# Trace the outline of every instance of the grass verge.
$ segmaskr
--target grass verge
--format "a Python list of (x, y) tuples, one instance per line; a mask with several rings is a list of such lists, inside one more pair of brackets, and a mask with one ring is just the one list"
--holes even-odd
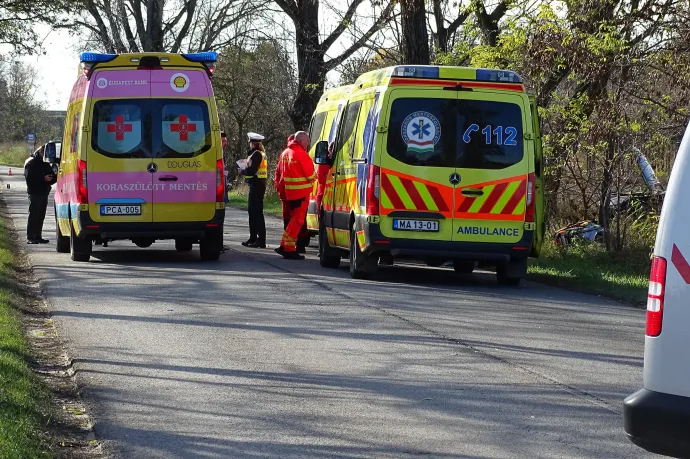
[(650, 261), (649, 255), (643, 252), (608, 253), (600, 244), (591, 244), (575, 245), (563, 248), (556, 247), (552, 242), (545, 242), (540, 258), (529, 267), (529, 277), (533, 280), (565, 288), (598, 295), (637, 306), (643, 306), (646, 302), (649, 278)]
[[(229, 192), (229, 206), (243, 210), (247, 210), (248, 206), (248, 187), (243, 185)], [(275, 194), (266, 194), (264, 201), (264, 213), (276, 217), (282, 218), (282, 209), (279, 197)]]
[(42, 410), (49, 402), (49, 393), (29, 366), (31, 358), (30, 350), (24, 335), (19, 312), (15, 307), (16, 299), (21, 293), (21, 288), (17, 281), (15, 252), (6, 220), (0, 214), (0, 458), (47, 458), (53, 456), (48, 451), (47, 441), (42, 429), (46, 426), (47, 420), (42, 414)]
[(13, 167), (23, 167), (25, 161), (29, 156), (30, 152), (26, 144), (20, 143), (7, 143), (3, 144), (0, 144), (0, 164)]

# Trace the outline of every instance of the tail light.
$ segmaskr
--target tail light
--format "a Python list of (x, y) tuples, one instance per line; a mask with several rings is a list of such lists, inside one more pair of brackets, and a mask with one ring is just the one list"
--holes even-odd
[(536, 192), (535, 187), (535, 174), (529, 174), (528, 177), (527, 189), (526, 204), (526, 209), (525, 222), (535, 222), (535, 196)]
[(78, 162), (78, 174), (77, 195), (77, 199), (79, 204), (87, 204), (88, 202), (87, 174), (87, 165), (86, 161), (80, 160)]
[(224, 190), (225, 188), (223, 181), (224, 181), (224, 163), (222, 159), (217, 160), (216, 180), (216, 202), (225, 202)]
[(367, 215), (379, 215), (380, 183), (380, 168), (377, 166), (369, 165), (368, 170), (368, 176), (366, 192), (366, 211)]
[(646, 327), (646, 335), (653, 337), (659, 336), (662, 329), (662, 325), (664, 301), (667, 264), (666, 259), (659, 257), (653, 257), (650, 275), (647, 306)]

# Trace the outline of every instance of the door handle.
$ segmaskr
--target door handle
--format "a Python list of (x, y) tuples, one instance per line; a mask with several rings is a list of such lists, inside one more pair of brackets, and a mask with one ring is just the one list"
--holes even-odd
[(167, 175), (166, 176), (162, 176), (157, 179), (160, 181), (177, 181), (179, 177)]
[(461, 191), (462, 195), (467, 196), (474, 197), (483, 195), (484, 193), (483, 189), (464, 189)]

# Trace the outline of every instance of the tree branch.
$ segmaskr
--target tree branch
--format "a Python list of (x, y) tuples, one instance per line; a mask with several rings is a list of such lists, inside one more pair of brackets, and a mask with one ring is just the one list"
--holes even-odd
[(322, 48), (324, 52), (328, 50), (349, 26), (352, 19), (357, 9), (361, 4), (363, 0), (353, 0), (345, 14), (341, 20), (338, 25), (331, 33), (322, 43)]

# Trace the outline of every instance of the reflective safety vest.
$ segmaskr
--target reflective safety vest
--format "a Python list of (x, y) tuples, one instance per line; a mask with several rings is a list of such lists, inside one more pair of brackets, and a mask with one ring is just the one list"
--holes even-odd
[[(257, 171), (256, 177), (260, 179), (266, 179), (268, 174), (268, 165), (266, 156), (265, 152), (261, 151), (260, 152), (262, 156), (262, 160)], [(255, 176), (246, 176), (245, 179), (250, 179), (254, 177)]]
[(283, 174), (282, 178), (284, 183), (285, 193), (287, 200), (291, 201), (309, 197), (313, 189), (313, 184), (316, 179), (313, 161), (305, 150), (300, 146), (294, 142), (281, 154), (281, 165)]

